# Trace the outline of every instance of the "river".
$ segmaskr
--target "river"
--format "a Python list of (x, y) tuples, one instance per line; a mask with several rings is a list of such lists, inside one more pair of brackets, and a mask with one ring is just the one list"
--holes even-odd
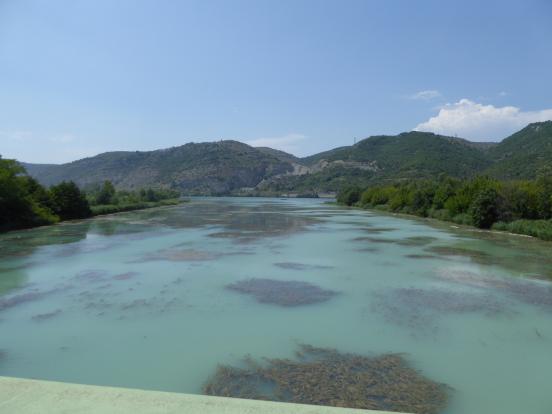
[[(397, 353), (428, 379), (450, 386), (450, 401), (443, 413), (544, 413), (552, 413), (552, 244), (528, 238), (460, 229), (421, 220), (338, 207), (319, 200), (242, 198), (198, 198), (178, 206), (126, 213), (0, 235), (0, 375), (192, 393), (199, 393), (220, 364), (239, 365), (246, 354), (254, 358), (292, 358), (300, 343), (368, 356)], [(274, 296), (270, 289), (291, 288), (289, 296)]]

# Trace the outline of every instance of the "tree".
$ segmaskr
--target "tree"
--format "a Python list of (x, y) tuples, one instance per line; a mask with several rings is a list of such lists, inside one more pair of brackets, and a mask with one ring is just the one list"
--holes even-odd
[(337, 202), (341, 204), (346, 204), (344, 205), (350, 206), (356, 203), (360, 200), (361, 194), (361, 189), (358, 187), (349, 187), (338, 194), (337, 198)]
[(112, 204), (114, 195), (115, 195), (115, 188), (111, 182), (112, 181), (106, 180), (103, 184), (96, 198), (96, 203), (99, 204)]
[(80, 190), (74, 182), (70, 181), (71, 182), (63, 182), (50, 188), (50, 194), (54, 208), (54, 212), (63, 220), (85, 218), (91, 216), (91, 212), (90, 207), (84, 193), (80, 191)]
[(472, 202), (469, 211), (473, 224), (479, 228), (490, 228), (495, 222), (499, 220), (500, 216), (499, 208), (500, 204), (500, 197), (497, 191), (493, 188), (488, 188), (481, 191)]
[(24, 168), (14, 160), (8, 160), (0, 158), (0, 230), (6, 230), (55, 223), (58, 219), (49, 208), (49, 198), (43, 187), (33, 179), (27, 176)]

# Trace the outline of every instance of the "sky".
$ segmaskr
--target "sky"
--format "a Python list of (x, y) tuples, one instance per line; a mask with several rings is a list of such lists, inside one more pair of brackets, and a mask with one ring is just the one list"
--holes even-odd
[(480, 141), (498, 141), (531, 122), (552, 119), (552, 0), (491, 1), (379, 0), (0, 0), (0, 155), (28, 162), (61, 163), (113, 150), (150, 150), (197, 142), (234, 139), (256, 146), (269, 146), (303, 156), (344, 145), (369, 136), (423, 130)]

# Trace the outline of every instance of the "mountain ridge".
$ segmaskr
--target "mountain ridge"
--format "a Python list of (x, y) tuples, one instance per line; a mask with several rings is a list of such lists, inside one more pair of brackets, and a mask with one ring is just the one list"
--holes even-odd
[(366, 138), (350, 146), (343, 146), (301, 158), (283, 151), (265, 147), (254, 147), (232, 140), (186, 144), (179, 146), (151, 151), (117, 151), (105, 153), (64, 164), (37, 164), (21, 163), (30, 174), (47, 186), (71, 179), (83, 188), (110, 179), (119, 189), (134, 189), (146, 186), (173, 188), (190, 195), (259, 194), (272, 194), (337, 191), (344, 186), (353, 184), (364, 185), (383, 181), (427, 178), (440, 174), (464, 178), (480, 173), (506, 179), (533, 179), (543, 168), (552, 167), (552, 120), (531, 124), (497, 143), (473, 141), (425, 132), (412, 131), (394, 135), (377, 135)]

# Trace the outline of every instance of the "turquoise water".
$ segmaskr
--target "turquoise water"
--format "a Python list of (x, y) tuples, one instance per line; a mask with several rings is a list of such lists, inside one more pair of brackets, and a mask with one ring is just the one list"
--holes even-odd
[[(0, 235), (0, 375), (198, 393), (219, 364), (238, 364), (246, 353), (254, 357), (292, 357), (299, 343), (369, 355), (399, 352), (426, 377), (448, 384), (454, 391), (446, 413), (552, 413), (552, 262), (551, 245), (526, 238), (470, 231), (377, 213), (344, 209), (315, 200), (248, 199), (196, 199), (180, 206), (101, 217), (91, 220)], [(257, 301), (251, 296), (226, 289), (226, 285), (251, 278), (302, 281), (339, 293), (326, 301), (291, 308)]]

